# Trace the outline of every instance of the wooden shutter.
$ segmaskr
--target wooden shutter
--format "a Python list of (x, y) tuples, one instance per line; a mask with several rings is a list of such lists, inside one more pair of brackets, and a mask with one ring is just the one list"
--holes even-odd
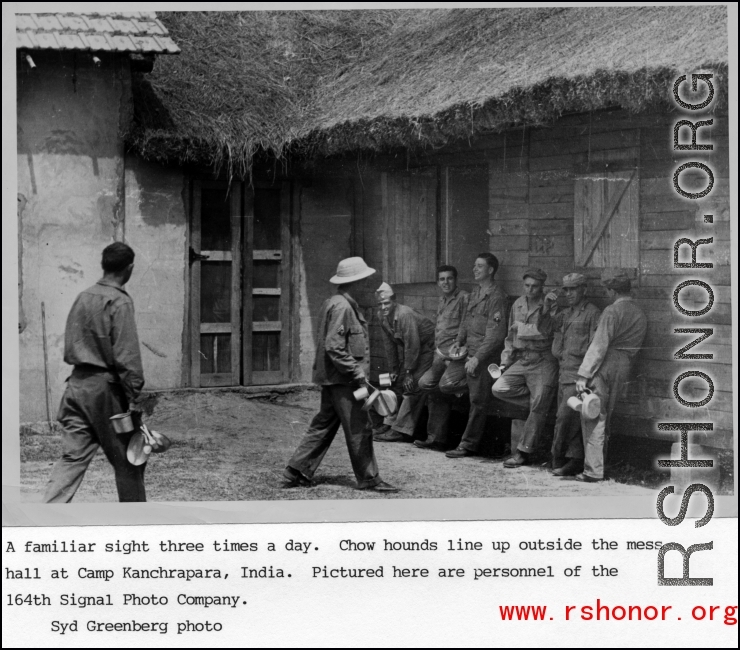
[(381, 180), (385, 221), (385, 236), (383, 240), (384, 280), (393, 283), (414, 283), (434, 281), (437, 262), (437, 173), (436, 166), (409, 171), (384, 173)]
[(639, 264), (639, 181), (636, 170), (602, 172), (580, 176), (575, 182), (574, 219), (574, 238), (575, 266), (580, 267), (605, 267), (636, 268)]

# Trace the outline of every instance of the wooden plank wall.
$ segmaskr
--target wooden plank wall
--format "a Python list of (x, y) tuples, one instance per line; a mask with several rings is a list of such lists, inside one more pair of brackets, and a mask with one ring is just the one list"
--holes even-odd
[[(692, 433), (695, 443), (732, 448), (731, 340), (728, 116), (714, 115), (714, 126), (700, 129), (699, 142), (713, 141), (713, 152), (673, 152), (673, 126), (678, 114), (658, 113), (634, 115), (618, 110), (563, 117), (551, 127), (519, 129), (475, 139), (457, 149), (451, 148), (412, 161), (413, 166), (488, 163), (489, 175), (490, 250), (500, 258), (499, 282), (511, 298), (521, 294), (522, 272), (529, 266), (541, 267), (549, 274), (548, 286), (555, 286), (574, 266), (574, 179), (580, 174), (638, 167), (640, 247), (635, 297), (648, 316), (649, 328), (645, 346), (636, 364), (634, 378), (616, 411), (617, 428), (639, 436), (658, 436), (656, 424), (660, 421), (713, 421), (715, 430), (709, 434)], [(363, 215), (357, 215), (364, 233), (362, 253), (369, 264), (382, 271), (383, 248), (380, 170), (408, 166), (408, 160), (397, 161), (385, 159), (372, 163), (362, 177)], [(710, 313), (698, 319), (679, 315), (672, 302), (672, 292), (681, 279), (710, 277), (716, 300)], [(673, 172), (680, 163), (690, 160), (709, 160), (715, 175), (715, 185), (709, 196), (696, 202), (678, 196), (672, 185)], [(691, 369), (707, 372), (715, 379), (716, 391), (712, 402), (705, 408), (689, 409), (679, 406), (671, 391), (676, 375)], [(710, 272), (673, 269), (673, 244), (680, 235), (692, 238), (715, 237), (711, 253), (699, 253), (699, 261), (712, 261), (716, 267)], [(714, 327), (714, 335), (692, 352), (714, 353), (714, 361), (676, 361), (672, 355), (690, 340), (688, 335), (675, 335), (674, 327)], [(398, 299), (434, 318), (437, 292), (433, 282), (395, 286)], [(373, 326), (373, 368), (377, 373), (385, 367), (379, 330)], [(682, 395), (699, 400), (706, 392), (701, 382), (683, 381)], [(699, 290), (683, 290), (682, 301), (687, 308), (706, 303)], [(595, 270), (590, 290), (593, 301), (603, 308), (607, 303)], [(687, 189), (703, 187), (702, 178), (683, 173), (681, 182)], [(362, 302), (370, 312), (375, 299), (369, 294)], [(704, 214), (714, 214), (713, 226), (704, 225)]]
[[(704, 130), (704, 143), (710, 139), (716, 145), (713, 152), (683, 152), (675, 156), (672, 147), (673, 125), (678, 116), (667, 114), (628, 115), (624, 110), (563, 118), (552, 128), (531, 129), (526, 139), (521, 131), (507, 133), (498, 147), (487, 149), (490, 175), (491, 249), (503, 261), (499, 277), (510, 296), (519, 293), (523, 268), (538, 265), (549, 274), (548, 284), (556, 283), (573, 268), (574, 179), (581, 173), (635, 164), (639, 165), (640, 259), (634, 295), (649, 318), (648, 336), (636, 365), (634, 379), (616, 410), (620, 428), (636, 435), (656, 436), (658, 421), (712, 421), (716, 430), (706, 435), (694, 434), (694, 442), (732, 448), (729, 186), (728, 131), (727, 116), (715, 116), (713, 128)], [(700, 318), (682, 317), (672, 304), (672, 292), (681, 279), (711, 277), (716, 302), (710, 313)], [(673, 172), (681, 162), (709, 160), (716, 180), (710, 196), (696, 202), (679, 196), (672, 186)], [(709, 406), (690, 410), (679, 405), (671, 392), (675, 376), (693, 368), (707, 373), (715, 379), (716, 392)], [(715, 262), (712, 272), (673, 270), (673, 244), (682, 235), (693, 239), (714, 236), (713, 252), (700, 255), (698, 260)], [(672, 355), (689, 341), (688, 335), (675, 335), (674, 327), (714, 326), (714, 336), (703, 344), (702, 353), (715, 353), (712, 361), (676, 361)], [(685, 380), (680, 387), (687, 399), (699, 399), (707, 393), (703, 382)], [(683, 290), (682, 298), (686, 306), (706, 304), (699, 290)], [(705, 186), (703, 177), (682, 174), (682, 185), (693, 192)], [(600, 308), (605, 306), (604, 293), (597, 282), (592, 282), (591, 295)], [(714, 213), (714, 226), (703, 223), (706, 213)], [(526, 145), (510, 146), (524, 140)]]

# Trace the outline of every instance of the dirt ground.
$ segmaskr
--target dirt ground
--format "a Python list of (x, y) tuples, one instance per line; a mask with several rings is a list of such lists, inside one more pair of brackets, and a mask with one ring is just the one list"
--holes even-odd
[[(283, 487), (282, 470), (318, 408), (319, 391), (306, 390), (263, 398), (247, 398), (244, 394), (232, 392), (182, 392), (157, 395), (146, 419), (148, 426), (169, 436), (174, 443), (167, 453), (153, 456), (148, 464), (146, 481), (148, 501), (184, 501), (308, 499), (499, 497), (653, 495), (654, 489), (637, 479), (620, 477), (595, 484), (584, 484), (561, 480), (550, 475), (544, 466), (528, 466), (516, 469), (504, 469), (501, 463), (478, 457), (451, 460), (438, 452), (422, 450), (405, 443), (375, 443), (376, 456), (383, 479), (401, 488), (398, 494), (384, 495), (354, 489), (355, 483), (341, 429), (315, 476), (316, 487), (287, 489)], [(53, 464), (60, 455), (60, 435), (24, 427), (21, 433), (22, 499), (27, 502), (39, 502)], [(89, 468), (75, 501), (94, 502), (117, 501), (113, 471), (100, 451)]]

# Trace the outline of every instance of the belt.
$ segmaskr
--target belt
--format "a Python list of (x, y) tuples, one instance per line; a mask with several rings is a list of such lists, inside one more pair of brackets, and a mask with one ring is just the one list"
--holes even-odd
[(94, 375), (98, 375), (107, 376), (108, 378), (118, 380), (118, 375), (114, 372), (106, 368), (104, 368), (90, 364), (81, 364), (79, 365), (75, 365), (72, 372), (72, 377), (86, 377)]

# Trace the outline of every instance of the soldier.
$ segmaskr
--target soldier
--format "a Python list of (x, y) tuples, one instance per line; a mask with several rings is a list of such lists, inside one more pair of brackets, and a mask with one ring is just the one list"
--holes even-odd
[(384, 337), (385, 351), (391, 374), (395, 375), (402, 391), (403, 397), (398, 413), (385, 419), (385, 424), (391, 428), (385, 432), (374, 434), (374, 440), (384, 442), (411, 442), (416, 425), (426, 400), (426, 393), (422, 392), (418, 385), (419, 379), (431, 368), (434, 355), (434, 325), (420, 313), (405, 305), (397, 303), (392, 287), (384, 282), (375, 292), (382, 320), (381, 327)]
[(116, 242), (104, 248), (102, 255), (103, 277), (94, 285), (78, 295), (69, 313), (65, 330), (64, 362), (74, 366), (60, 405), (58, 419), (63, 428), (62, 437), (63, 456), (54, 467), (44, 498), (44, 503), (66, 503), (72, 500), (92, 459), (101, 446), (114, 471), (118, 495), (121, 502), (145, 502), (144, 465), (134, 466), (127, 461), (127, 446), (133, 434), (117, 434), (110, 423), (109, 417), (129, 410), (140, 413), (135, 404), (145, 383), (132, 299), (124, 288), (133, 273), (135, 252), (124, 243)]
[(414, 445), (420, 448), (444, 451), (448, 448), (449, 423), (451, 407), (451, 396), (443, 394), (439, 389), (439, 383), (447, 368), (447, 362), (444, 356), (457, 338), (466, 310), (469, 294), (457, 286), (458, 271), (454, 266), (442, 265), (437, 270), (437, 283), (442, 294), (439, 299), (435, 332), (435, 344), (437, 349), (431, 368), (419, 379), (419, 388), (428, 393), (429, 416), (427, 428), (428, 436), (425, 441), (415, 440)]
[(449, 354), (455, 355), (463, 345), (467, 347), (467, 355), (465, 359), (451, 361), (439, 382), (439, 389), (444, 394), (451, 395), (468, 390), (470, 397), (470, 410), (466, 429), (457, 448), (446, 452), (447, 458), (458, 458), (475, 455), (484, 435), (487, 415), (485, 410), (490, 396), (492, 379), (487, 370), (487, 365), (498, 361), (505, 335), (505, 324), (507, 305), (507, 297), (493, 281), (499, 265), (496, 256), (485, 251), (477, 256), (473, 269), (473, 275), (477, 285), (470, 294), (464, 317), (455, 342), (450, 348)]
[(358, 488), (380, 492), (398, 492), (396, 488), (381, 480), (374, 455), (372, 433), (365, 429), (365, 417), (360, 404), (354, 399), (353, 390), (366, 382), (370, 359), (368, 329), (366, 321), (352, 295), (362, 289), (361, 281), (375, 273), (374, 269), (368, 267), (360, 256), (342, 260), (330, 282), (338, 286), (337, 294), (326, 300), (322, 306), (319, 325), (319, 337), (313, 373), (313, 382), (322, 387), (320, 409), (285, 469), (286, 487), (311, 486), (313, 476), (341, 425), (343, 429)]
[(542, 432), (549, 409), (557, 389), (557, 362), (551, 351), (553, 336), (553, 320), (543, 296), (543, 287), (547, 277), (542, 269), (528, 269), (523, 276), (525, 293), (517, 299), (512, 307), (504, 350), (501, 356), (501, 366), (506, 372), (493, 384), (493, 396), (530, 410), (524, 428), (524, 434), (514, 454), (503, 463), (505, 468), (514, 468), (527, 464)]
[(647, 331), (647, 318), (642, 310), (631, 297), (631, 281), (625, 272), (606, 269), (602, 275), (602, 284), (606, 287), (608, 299), (612, 302), (603, 312), (593, 339), (579, 368), (576, 383), (576, 391), (581, 394), (589, 385), (601, 402), (601, 410), (598, 418), (591, 420), (581, 413), (581, 423), (585, 455), (583, 472), (567, 478), (584, 482), (596, 482), (604, 479), (604, 467), (609, 434), (608, 427), (610, 417), (619, 395), (620, 390), (628, 379), (633, 359), (641, 347)]
[[(557, 327), (552, 347), (552, 353), (559, 362), (558, 406), (552, 450), (552, 473), (556, 476), (569, 476), (582, 472), (584, 453), (579, 414), (567, 405), (567, 400), (576, 394), (575, 384), (578, 374), (578, 370), (596, 330), (601, 311), (586, 298), (587, 284), (585, 276), (579, 273), (570, 273), (563, 278), (562, 292), (568, 305), (555, 316)], [(551, 292), (544, 298), (547, 303), (556, 303), (557, 293)]]

